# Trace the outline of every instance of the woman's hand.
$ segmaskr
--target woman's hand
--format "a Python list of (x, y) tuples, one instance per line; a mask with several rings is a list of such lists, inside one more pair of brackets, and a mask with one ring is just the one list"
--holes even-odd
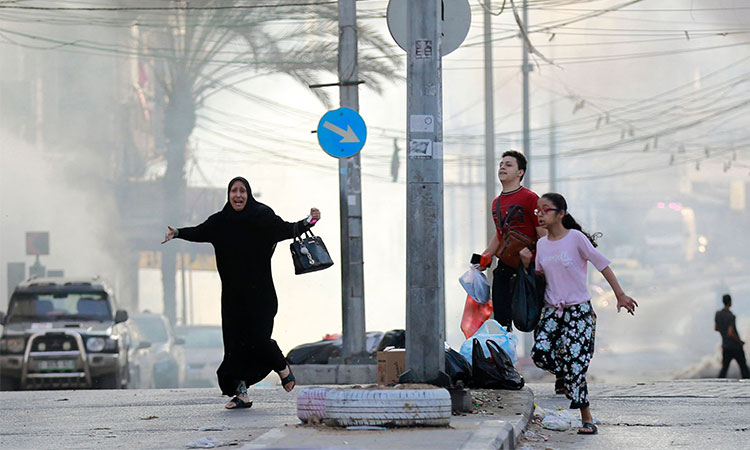
[(177, 230), (174, 228), (170, 226), (168, 226), (168, 231), (165, 235), (165, 239), (160, 243), (163, 244), (173, 239), (177, 234)]
[(520, 258), (524, 266), (527, 270), (533, 256), (532, 252), (526, 247), (525, 247), (519, 252)]
[(319, 210), (318, 209), (313, 207), (310, 211), (311, 221), (311, 225), (315, 224), (321, 218), (321, 214)]
[(632, 316), (635, 310), (638, 305), (636, 301), (632, 298), (627, 296), (624, 292), (616, 296), (617, 300), (617, 309), (619, 314), (621, 308), (625, 308)]

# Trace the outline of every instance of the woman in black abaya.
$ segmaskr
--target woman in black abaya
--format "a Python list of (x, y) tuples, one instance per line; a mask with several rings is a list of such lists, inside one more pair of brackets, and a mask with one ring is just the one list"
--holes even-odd
[(228, 201), (222, 210), (212, 215), (201, 225), (176, 229), (169, 226), (163, 244), (176, 237), (193, 242), (209, 242), (214, 246), (217, 266), (222, 285), (221, 305), (224, 352), (224, 359), (217, 371), (219, 384), (223, 394), (233, 397), (225, 408), (247, 408), (253, 405), (247, 393), (247, 387), (259, 382), (273, 370), (279, 374), (284, 389), (288, 392), (294, 388), (294, 378), (282, 352), (271, 336), (278, 303), (271, 272), (271, 259), (276, 243), (282, 240), (293, 238), (295, 224), (299, 235), (310, 228), (320, 217), (320, 211), (312, 207), (309, 217), (296, 223), (286, 222), (276, 215), (271, 208), (255, 200), (248, 182), (245, 178), (237, 177), (230, 181), (228, 191)]

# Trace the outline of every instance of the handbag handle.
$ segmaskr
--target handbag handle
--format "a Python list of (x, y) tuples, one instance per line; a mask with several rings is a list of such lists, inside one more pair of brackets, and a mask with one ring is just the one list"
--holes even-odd
[(299, 228), (297, 223), (296, 221), (293, 225), (293, 239), (296, 241), (302, 242), (302, 235), (305, 235), (306, 237), (315, 236), (311, 229), (312, 228), (309, 228), (302, 233), (298, 233)]

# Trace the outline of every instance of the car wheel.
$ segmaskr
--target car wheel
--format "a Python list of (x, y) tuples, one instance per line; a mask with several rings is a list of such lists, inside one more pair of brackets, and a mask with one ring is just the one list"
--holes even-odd
[(92, 382), (94, 389), (116, 389), (120, 388), (117, 382), (117, 375), (113, 373), (93, 378)]
[(431, 389), (372, 389), (344, 390), (332, 389), (327, 393), (325, 403), (326, 420), (330, 421), (339, 426), (446, 426), (450, 424), (451, 410), (451, 401), (449, 392), (445, 389), (439, 388)]
[(20, 386), (19, 380), (14, 378), (4, 376), (0, 376), (0, 391), (10, 391), (19, 390)]

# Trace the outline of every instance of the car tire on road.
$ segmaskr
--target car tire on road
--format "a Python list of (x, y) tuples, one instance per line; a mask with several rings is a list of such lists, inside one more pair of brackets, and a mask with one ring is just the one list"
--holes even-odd
[(0, 376), (0, 391), (12, 391), (19, 390), (20, 385), (19, 384), (19, 380), (10, 377)]
[(103, 376), (95, 377), (92, 381), (93, 387), (96, 389), (117, 389), (121, 387), (118, 386), (116, 374), (108, 374)]
[(439, 388), (432, 389), (368, 389), (346, 390), (331, 389), (326, 395), (325, 410), (327, 420), (338, 426), (446, 426), (450, 424), (451, 410), (451, 401), (449, 392), (445, 389)]

